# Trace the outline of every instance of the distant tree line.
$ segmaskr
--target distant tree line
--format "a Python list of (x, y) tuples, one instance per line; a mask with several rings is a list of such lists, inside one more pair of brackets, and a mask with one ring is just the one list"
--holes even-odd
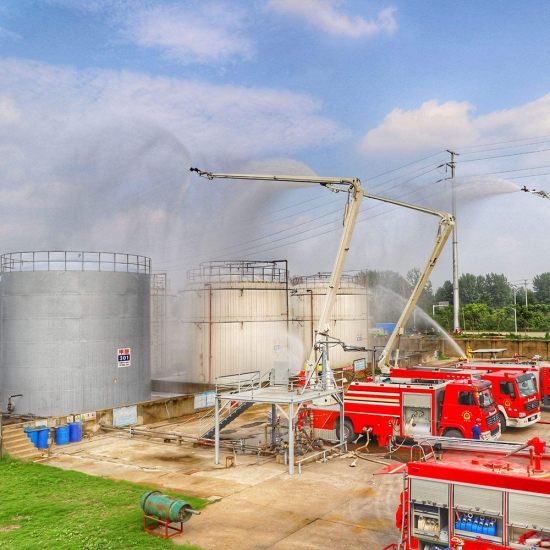
[[(490, 273), (484, 276), (465, 273), (459, 277), (460, 323), (463, 329), (472, 330), (514, 332), (514, 289), (504, 274)], [(516, 312), (518, 331), (550, 331), (550, 271), (534, 276), (532, 283), (533, 290), (516, 285)], [(447, 330), (452, 330), (453, 318), (453, 288), (451, 280), (447, 280), (434, 293), (432, 284), (429, 280), (423, 290), (417, 305)], [(421, 275), (420, 269), (415, 268), (408, 271), (405, 277), (394, 271), (363, 270), (359, 274), (359, 280), (369, 288), (383, 287), (407, 300)], [(445, 301), (449, 302), (449, 307), (439, 307), (434, 310), (433, 306)]]

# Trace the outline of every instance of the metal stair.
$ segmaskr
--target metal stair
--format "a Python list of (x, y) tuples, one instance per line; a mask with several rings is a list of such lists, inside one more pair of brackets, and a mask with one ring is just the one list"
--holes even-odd
[[(236, 408), (230, 409), (232, 410), (227, 409), (229, 412), (219, 421), (220, 430), (224, 428), (246, 411), (254, 405), (254, 402), (242, 402)], [(213, 426), (201, 435), (200, 435), (199, 439), (211, 439), (214, 437), (216, 428), (213, 415), (212, 418)]]
[(34, 446), (30, 439), (20, 426), (8, 426), (3, 427), (2, 434), (3, 438), (2, 441), (4, 451), (12, 457), (30, 461), (42, 457), (42, 451)]

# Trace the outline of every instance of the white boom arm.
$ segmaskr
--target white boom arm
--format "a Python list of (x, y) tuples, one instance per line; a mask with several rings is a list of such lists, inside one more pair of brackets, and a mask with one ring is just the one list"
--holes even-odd
[[(350, 196), (350, 202), (346, 204), (346, 208), (344, 216), (344, 227), (324, 304), (317, 327), (318, 334), (326, 335), (329, 331), (329, 321), (337, 293), (345, 262), (349, 249), (357, 217), (364, 192), (359, 179), (353, 178), (335, 178), (312, 176), (292, 176), (245, 174), (225, 174), (205, 172), (195, 168), (190, 168), (201, 176), (211, 180), (215, 178), (228, 179), (235, 179), (296, 182), (307, 183), (317, 183), (335, 192), (348, 192)], [(308, 369), (315, 367), (315, 349), (312, 348), (308, 361)]]
[[(312, 176), (293, 176), (250, 174), (230, 174), (206, 172), (196, 168), (190, 168), (200, 176), (211, 180), (215, 179), (235, 179), (269, 181), (278, 181), (320, 184), (334, 192), (348, 192), (351, 200), (347, 203), (344, 219), (344, 227), (325, 301), (319, 320), (317, 330), (318, 334), (328, 335), (330, 318), (349, 249), (360, 206), (363, 196), (373, 199), (437, 216), (441, 218), (435, 245), (424, 271), (414, 290), (412, 295), (381, 355), (378, 366), (385, 364), (387, 356), (393, 348), (398, 337), (403, 333), (404, 327), (430, 275), (442, 249), (454, 226), (454, 220), (452, 216), (446, 213), (407, 203), (374, 195), (365, 194), (359, 178), (335, 178)], [(315, 367), (315, 351), (312, 347), (308, 361), (308, 369)]]
[[(380, 197), (369, 197), (369, 195), (365, 195), (366, 197), (373, 198), (436, 216), (440, 218), (438, 230), (434, 246), (426, 265), (393, 331), (384, 348), (378, 361), (378, 367), (390, 366), (390, 360), (391, 354), (398, 340), (403, 333), (406, 324), (438, 259), (444, 246), (454, 227), (455, 223), (453, 216), (449, 214), (431, 209)], [(399, 348), (396, 349), (396, 366), (399, 354)]]

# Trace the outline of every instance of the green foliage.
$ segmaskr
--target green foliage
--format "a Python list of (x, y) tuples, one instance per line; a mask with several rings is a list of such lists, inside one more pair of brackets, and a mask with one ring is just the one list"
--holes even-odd
[(442, 287), (439, 287), (435, 293), (434, 300), (437, 303), (445, 301), (452, 303), (453, 299), (453, 286), (452, 281), (448, 280), (443, 283)]
[(485, 276), (477, 276), (466, 273), (459, 278), (459, 291), (461, 303), (465, 305), (470, 304), (485, 304), (494, 308), (501, 308), (511, 301), (512, 293), (507, 278), (502, 274), (491, 273)]
[[(122, 481), (116, 481), (43, 465), (18, 461), (9, 458), (0, 464), (0, 484), (2, 501), (0, 507), (0, 549), (21, 550), (94, 550), (159, 549), (174, 548), (173, 542), (142, 532), (143, 514), (139, 504), (141, 496), (151, 488)], [(195, 508), (205, 507), (206, 502), (200, 499), (171, 494), (183, 498)], [(182, 546), (190, 550), (197, 547)]]
[(545, 304), (550, 304), (550, 272), (546, 272), (541, 274), (534, 277), (533, 280), (534, 295), (538, 303)]

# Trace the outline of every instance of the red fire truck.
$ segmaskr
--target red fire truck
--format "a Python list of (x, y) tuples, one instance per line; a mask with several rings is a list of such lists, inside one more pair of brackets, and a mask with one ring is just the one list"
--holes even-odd
[[(426, 446), (426, 458), (421, 462), (409, 462), (405, 467), (405, 482), (396, 516), (396, 525), (400, 532), (400, 542), (383, 549), (418, 550), (444, 550), (449, 547), (467, 550), (505, 550), (509, 549), (532, 550), (550, 547), (550, 454), (546, 448), (546, 443), (538, 438), (533, 438), (523, 445), (509, 443), (470, 441), (471, 450), (444, 450), (430, 453), (430, 446)], [(437, 448), (432, 442), (431, 450)]]
[(540, 409), (540, 396), (537, 386), (536, 371), (530, 367), (524, 367), (523, 369), (501, 370), (490, 368), (486, 370), (473, 368), (469, 369), (470, 363), (466, 363), (456, 368), (434, 368), (419, 366), (412, 367), (408, 369), (392, 369), (391, 374), (392, 378), (418, 380), (428, 380), (480, 378), (491, 382), (493, 395), (500, 415), (501, 431), (504, 432), (507, 427), (523, 427), (531, 425), (539, 421), (541, 416)]
[(540, 396), (541, 406), (546, 407), (550, 407), (550, 365), (548, 362), (530, 361), (532, 362), (510, 363), (496, 363), (466, 362), (458, 364), (457, 367), (469, 369), (480, 370), (487, 372), (493, 372), (501, 370), (515, 371), (530, 370), (536, 373)]
[[(387, 446), (391, 437), (412, 438), (416, 436), (435, 435), (458, 438), (473, 438), (473, 427), (477, 424), (481, 431), (481, 437), (486, 440), (494, 440), (500, 438), (500, 427), (498, 414), (491, 391), (491, 385), (488, 381), (474, 379), (460, 380), (439, 380), (434, 383), (400, 383), (390, 379), (385, 382), (352, 382), (344, 396), (344, 437), (347, 442), (351, 441), (359, 434), (369, 431), (371, 435), (376, 437), (380, 446)], [(336, 407), (313, 408), (313, 426), (316, 437), (327, 439), (336, 439), (339, 432), (340, 417)]]

